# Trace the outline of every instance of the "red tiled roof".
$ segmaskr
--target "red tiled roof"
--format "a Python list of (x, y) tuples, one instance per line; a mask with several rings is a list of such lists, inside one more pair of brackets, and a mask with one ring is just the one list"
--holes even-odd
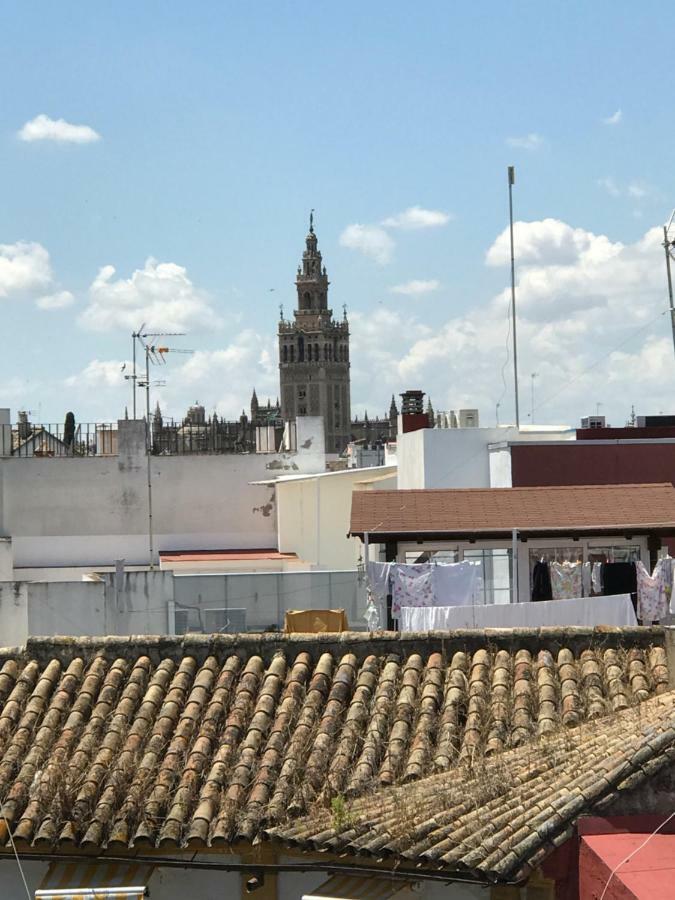
[(640, 530), (675, 531), (675, 489), (671, 483), (656, 484), (472, 489), (442, 489), (353, 492), (350, 533), (355, 535), (372, 534), (410, 535), (423, 534), (509, 533), (514, 529), (524, 532), (598, 532), (627, 529)]
[(236, 550), (194, 550), (160, 551), (159, 556), (163, 562), (223, 561), (227, 562), (246, 561), (244, 562), (266, 560), (272, 561), (285, 560), (297, 560), (297, 555), (293, 553), (282, 553), (275, 549), (238, 549)]
[[(554, 849), (572, 837), (577, 819), (590, 812), (600, 811), (624, 792), (639, 786), (671, 765), (675, 747), (675, 691), (667, 692), (631, 709), (542, 738), (477, 763), (468, 761), (409, 785), (373, 791), (346, 803), (343, 816), (324, 806), (315, 806), (306, 816), (266, 829), (267, 835), (304, 850), (333, 852), (341, 855), (368, 856), (452, 871), (494, 882), (525, 880)], [(654, 890), (655, 878), (643, 879), (653, 892), (629, 895), (645, 897), (667, 896)], [(610, 863), (619, 863), (624, 854), (615, 852)]]
[(0, 844), (6, 847), (7, 825), (23, 847), (129, 848), (149, 845), (170, 854), (181, 848), (254, 840), (264, 828), (281, 824), (341, 796), (351, 802), (382, 787), (433, 778), (444, 772), (443, 790), (461, 792), (472, 765), (515, 749), (513, 779), (496, 786), (517, 798), (520, 768), (541, 755), (549, 769), (558, 758), (535, 741), (544, 736), (564, 746), (567, 730), (585, 722), (590, 741), (597, 720), (633, 707), (661, 710), (652, 700), (670, 696), (664, 628), (558, 629), (449, 632), (422, 640), (391, 634), (348, 633), (328, 635), (197, 635), (184, 637), (34, 638), (24, 650), (0, 650), (0, 819)]

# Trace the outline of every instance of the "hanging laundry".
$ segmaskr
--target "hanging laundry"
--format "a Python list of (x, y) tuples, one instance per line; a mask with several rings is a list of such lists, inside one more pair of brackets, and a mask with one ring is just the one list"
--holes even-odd
[(441, 563), (432, 565), (434, 594), (434, 606), (452, 606), (469, 605), (482, 602), (482, 563), (478, 561), (471, 561), (467, 560), (459, 563)]
[(552, 587), (553, 599), (568, 599), (577, 598), (582, 596), (582, 566), (581, 562), (573, 562), (565, 561), (561, 563), (555, 562), (551, 564), (550, 571)]
[(377, 601), (381, 603), (386, 603), (387, 596), (391, 593), (391, 575), (392, 567), (396, 563), (388, 562), (384, 563), (380, 562), (369, 561), (367, 565), (367, 573), (370, 590)]
[(531, 597), (532, 601), (549, 601), (553, 599), (550, 570), (547, 562), (541, 560), (535, 563), (532, 574), (532, 593)]
[(408, 565), (396, 564), (392, 570), (392, 616), (397, 619), (400, 615), (400, 609), (404, 606), (435, 606), (435, 595), (432, 570), (434, 567), (428, 564), (418, 564)]
[(592, 593), (592, 570), (590, 562), (584, 562), (582, 568), (582, 581), (583, 597), (589, 597)]
[(659, 620), (668, 613), (668, 605), (665, 588), (665, 583), (662, 577), (662, 567), (657, 563), (651, 576), (642, 562), (638, 561), (636, 565), (637, 591), (637, 614), (642, 623), (651, 623)]
[(603, 591), (604, 595), (611, 595), (630, 594), (634, 608), (637, 615), (637, 586), (636, 567), (634, 562), (616, 562), (602, 564), (602, 575)]
[(591, 580), (592, 591), (594, 595), (603, 595), (602, 567), (602, 563), (598, 562), (594, 562), (592, 565)]

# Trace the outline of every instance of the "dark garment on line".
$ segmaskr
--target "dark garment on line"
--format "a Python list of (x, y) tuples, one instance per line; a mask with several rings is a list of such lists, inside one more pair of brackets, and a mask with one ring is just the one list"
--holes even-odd
[(532, 576), (532, 601), (547, 601), (553, 599), (549, 566), (547, 562), (539, 561), (534, 565)]
[(620, 562), (616, 563), (607, 563), (603, 565), (602, 573), (603, 583), (603, 591), (605, 596), (623, 594), (630, 594), (633, 606), (637, 615), (637, 577), (635, 563), (631, 562)]

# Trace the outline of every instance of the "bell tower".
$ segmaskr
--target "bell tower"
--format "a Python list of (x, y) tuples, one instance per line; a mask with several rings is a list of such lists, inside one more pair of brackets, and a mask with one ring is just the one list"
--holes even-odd
[(297, 302), (292, 321), (284, 320), (282, 311), (278, 329), (282, 418), (293, 421), (297, 416), (323, 416), (326, 453), (342, 452), (350, 438), (351, 419), (350, 396), (349, 327), (345, 309), (343, 319), (339, 321), (334, 320), (332, 310), (328, 306), (328, 277), (317, 242), (312, 211), (310, 215), (309, 230), (305, 240), (306, 247), (296, 276)]

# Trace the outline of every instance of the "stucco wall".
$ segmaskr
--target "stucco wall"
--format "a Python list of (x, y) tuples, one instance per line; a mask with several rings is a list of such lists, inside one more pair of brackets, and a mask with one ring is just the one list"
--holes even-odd
[(323, 571), (261, 573), (174, 576), (172, 572), (156, 571), (128, 572), (118, 581), (114, 574), (106, 574), (100, 582), (0, 582), (0, 646), (16, 646), (24, 644), (28, 636), (70, 635), (85, 636), (148, 634), (165, 634), (173, 631), (176, 609), (192, 610), (190, 630), (200, 631), (200, 617), (196, 610), (246, 609), (246, 631), (259, 631), (283, 628), (285, 612), (290, 609), (344, 608), (351, 628), (365, 629), (364, 615), (366, 602), (364, 585), (359, 584), (356, 571)]
[[(43, 566), (104, 565), (123, 557), (130, 565), (148, 562), (148, 510), (147, 465), (142, 439), (134, 432), (125, 440), (125, 426), (131, 431), (142, 423), (120, 422), (120, 456), (102, 458), (0, 458), (0, 484), (2, 491), (0, 534), (12, 535), (15, 567)], [(279, 474), (321, 471), (324, 459), (311, 445), (295, 454), (269, 454), (151, 457), (155, 551), (174, 549), (208, 549), (276, 547), (276, 524), (274, 487), (249, 484)]]
[(585, 440), (561, 445), (518, 445), (511, 447), (513, 486), (530, 486), (645, 483), (675, 482), (675, 440), (661, 441), (593, 443)]
[(378, 467), (364, 470), (348, 470), (308, 479), (277, 482), (279, 549), (285, 552), (293, 552), (313, 566), (326, 569), (355, 569), (359, 557), (360, 541), (346, 537), (349, 531), (353, 490), (370, 487), (394, 489), (396, 485), (395, 467)]
[(398, 489), (485, 487), (491, 487), (490, 474), (489, 445), (507, 441), (550, 441), (573, 440), (575, 435), (573, 430), (518, 431), (514, 426), (495, 428), (427, 429), (397, 436)]

